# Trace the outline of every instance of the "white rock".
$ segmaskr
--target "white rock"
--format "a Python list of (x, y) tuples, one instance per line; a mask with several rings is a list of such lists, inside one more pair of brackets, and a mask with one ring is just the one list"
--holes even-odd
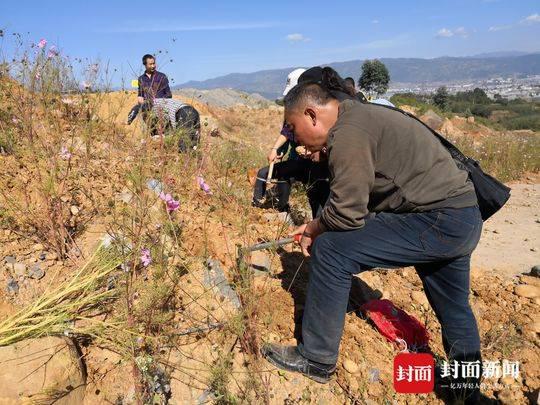
[(58, 259), (58, 255), (54, 252), (50, 252), (46, 254), (45, 259), (48, 260), (56, 260)]
[(351, 374), (354, 374), (358, 372), (359, 370), (359, 365), (353, 361), (349, 359), (345, 359), (343, 362), (343, 366), (346, 371)]
[(540, 287), (532, 285), (517, 285), (514, 290), (515, 294), (521, 297), (528, 298), (535, 298), (540, 296)]
[(25, 276), (27, 267), (26, 264), (18, 262), (13, 265), (13, 270), (16, 276), (19, 277)]
[(33, 251), (40, 251), (44, 249), (44, 248), (43, 244), (39, 243), (38, 243), (32, 246), (32, 248)]

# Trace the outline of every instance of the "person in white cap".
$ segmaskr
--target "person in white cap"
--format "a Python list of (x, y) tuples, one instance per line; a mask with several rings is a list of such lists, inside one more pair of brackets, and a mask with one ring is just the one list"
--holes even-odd
[[(282, 128), (281, 134), (277, 137), (275, 142), (267, 157), (269, 163), (275, 162), (279, 157), (278, 150), (289, 140), (284, 133), (285, 132)], [(303, 68), (298, 68), (288, 73), (286, 85), (283, 92), (283, 96), (286, 96), (289, 91), (298, 84), (299, 77), (307, 70)]]
[(290, 72), (287, 78), (286, 86), (283, 92), (283, 96), (286, 96), (289, 91), (298, 84), (299, 79), (302, 74), (307, 70), (303, 68), (298, 68)]
[[(288, 202), (291, 188), (293, 181), (300, 181), (307, 186), (307, 194), (313, 217), (317, 216), (327, 199), (329, 191), (327, 165), (319, 162), (319, 154), (311, 155), (297, 151), (297, 145), (292, 134), (284, 123), (281, 131), (267, 157), (269, 164), (274, 164), (271, 178), (277, 181), (275, 197), (275, 208), (280, 211), (289, 211)], [(264, 204), (269, 166), (265, 166), (258, 171), (254, 188), (252, 205), (261, 208)], [(283, 94), (284, 96), (294, 87), (298, 84), (300, 76), (307, 70), (299, 67), (289, 73)], [(288, 153), (288, 159), (284, 162), (279, 161)]]

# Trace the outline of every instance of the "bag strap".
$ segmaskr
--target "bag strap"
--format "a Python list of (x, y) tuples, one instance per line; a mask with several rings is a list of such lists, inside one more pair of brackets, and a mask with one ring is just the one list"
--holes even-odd
[(396, 107), (392, 107), (392, 106), (373, 103), (370, 103), (370, 105), (374, 105), (396, 111), (401, 113), (415, 120), (420, 123), (425, 127), (436, 137), (437, 137), (442, 144), (449, 152), (454, 159), (459, 161), (464, 164), (469, 158), (462, 153), (455, 145), (425, 123), (413, 114)]

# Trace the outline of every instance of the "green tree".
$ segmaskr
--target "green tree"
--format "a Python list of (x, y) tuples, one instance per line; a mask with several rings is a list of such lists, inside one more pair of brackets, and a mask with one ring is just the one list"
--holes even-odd
[(362, 73), (359, 80), (359, 87), (370, 94), (376, 93), (378, 96), (384, 94), (388, 89), (390, 80), (390, 76), (387, 67), (380, 61), (376, 59), (372, 60), (366, 60), (362, 66)]
[(485, 92), (485, 91), (480, 88), (475, 88), (473, 91), (473, 102), (476, 104), (490, 104), (491, 102), (490, 98), (489, 98)]
[(433, 103), (442, 110), (446, 110), (448, 106), (449, 96), (447, 89), (445, 86), (440, 86), (436, 91), (433, 97)]
[(456, 101), (463, 101), (468, 102), (474, 104), (491, 104), (491, 99), (487, 95), (484, 90), (479, 88), (475, 88), (475, 89), (471, 91), (459, 92), (454, 97)]

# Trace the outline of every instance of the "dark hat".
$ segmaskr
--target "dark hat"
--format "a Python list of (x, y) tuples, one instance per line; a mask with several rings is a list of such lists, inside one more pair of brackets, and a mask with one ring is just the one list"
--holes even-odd
[(306, 71), (301, 74), (298, 80), (298, 83), (320, 83), (322, 82), (323, 74), (323, 68), (319, 66), (315, 66), (306, 70)]
[(315, 66), (305, 71), (298, 79), (298, 83), (307, 83), (318, 84), (326, 89), (340, 102), (347, 99), (353, 99), (353, 97), (344, 91), (345, 85), (342, 79), (337, 72), (331, 68), (324, 68), (319, 66)]

